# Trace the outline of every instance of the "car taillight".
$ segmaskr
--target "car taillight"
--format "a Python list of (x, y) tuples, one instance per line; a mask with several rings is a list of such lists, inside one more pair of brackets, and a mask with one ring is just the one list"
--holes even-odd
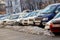
[(50, 23), (50, 28), (54, 27), (53, 26), (53, 23)]
[(55, 26), (52, 22), (50, 25), (50, 30), (53, 32), (60, 32), (60, 28), (59, 27), (55, 27)]
[(50, 23), (50, 29), (52, 32), (53, 24), (53, 23)]

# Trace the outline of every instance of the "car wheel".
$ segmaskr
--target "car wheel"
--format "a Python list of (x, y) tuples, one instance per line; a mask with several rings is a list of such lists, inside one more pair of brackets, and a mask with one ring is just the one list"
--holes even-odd
[(42, 28), (46, 27), (42, 24), (42, 20), (40, 24), (38, 27)]

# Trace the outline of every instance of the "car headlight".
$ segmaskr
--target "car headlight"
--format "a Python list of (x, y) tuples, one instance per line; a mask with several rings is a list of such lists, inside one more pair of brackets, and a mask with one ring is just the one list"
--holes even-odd
[(48, 20), (48, 18), (43, 18), (43, 22), (45, 20)]
[(15, 20), (18, 22), (20, 22), (20, 19)]

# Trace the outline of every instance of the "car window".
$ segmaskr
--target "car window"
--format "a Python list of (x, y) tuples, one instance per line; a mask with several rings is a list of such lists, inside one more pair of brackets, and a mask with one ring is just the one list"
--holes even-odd
[(7, 16), (1, 17), (0, 19), (5, 20), (3, 19), (8, 19), (9, 15)]
[(60, 12), (54, 17), (55, 18), (59, 18), (60, 16)]
[(14, 16), (10, 16), (9, 19), (18, 19), (19, 17), (19, 15), (12, 15)]
[(59, 5), (56, 11), (60, 12), (60, 7)]
[(23, 18), (35, 16), (39, 13), (37, 12), (30, 12), (29, 14), (23, 17)]
[(44, 13), (48, 13), (53, 11), (56, 7), (56, 5), (51, 5), (47, 6), (46, 8), (44, 8), (42, 12)]
[(30, 16), (29, 14), (29, 17), (35, 16), (39, 13), (37, 12), (32, 12)]
[(30, 15), (32, 14), (30, 13), (27, 14), (22, 17), (25, 18), (29, 16)]

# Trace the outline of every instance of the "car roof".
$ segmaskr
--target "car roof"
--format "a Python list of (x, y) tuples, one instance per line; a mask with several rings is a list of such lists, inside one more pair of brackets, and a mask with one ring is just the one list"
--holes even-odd
[(50, 4), (53, 5), (60, 5), (60, 3), (53, 3), (55, 4)]

